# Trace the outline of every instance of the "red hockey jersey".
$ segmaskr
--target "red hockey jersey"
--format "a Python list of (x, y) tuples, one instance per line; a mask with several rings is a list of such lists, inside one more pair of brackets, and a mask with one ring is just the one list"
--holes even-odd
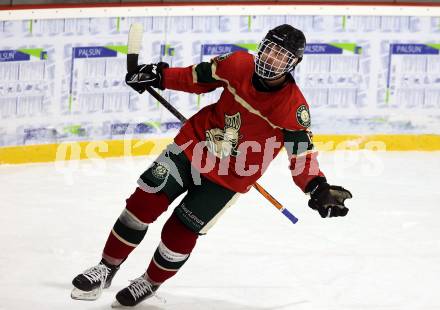
[[(200, 110), (185, 123), (175, 138), (175, 143), (180, 145), (196, 169), (206, 178), (231, 190), (244, 193), (257, 181), (267, 168), (269, 164), (277, 155), (286, 142), (286, 133), (306, 133), (311, 123), (307, 103), (296, 84), (292, 81), (277, 91), (265, 92), (256, 90), (252, 83), (254, 68), (253, 56), (245, 52), (235, 52), (214, 58), (210, 63), (204, 63), (184, 68), (169, 68), (163, 70), (163, 84), (164, 88), (200, 94), (212, 91), (219, 86), (224, 88), (220, 98), (217, 102)], [(288, 153), (294, 182), (304, 191), (309, 181), (318, 176), (322, 176), (310, 138), (309, 143), (305, 148), (297, 145), (289, 148)]]

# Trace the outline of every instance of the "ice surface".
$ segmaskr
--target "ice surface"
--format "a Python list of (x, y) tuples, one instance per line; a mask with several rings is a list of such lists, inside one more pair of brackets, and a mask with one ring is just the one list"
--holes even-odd
[[(285, 154), (281, 154), (269, 168), (261, 183), (300, 219), (294, 226), (254, 190), (242, 196), (206, 236), (201, 237), (191, 258), (178, 274), (163, 285), (158, 293), (167, 300), (166, 305), (153, 298), (136, 309), (215, 310), (285, 309), (310, 310), (372, 309), (401, 310), (440, 309), (439, 289), (440, 285), (440, 153), (406, 152), (375, 153), (359, 151), (355, 152), (329, 152), (320, 154), (321, 166), (331, 183), (345, 186), (352, 191), (354, 198), (348, 204), (351, 210), (345, 219), (321, 219), (317, 213), (307, 207), (307, 197), (296, 188), (290, 178)], [(124, 200), (135, 188), (138, 175), (149, 165), (153, 157), (129, 159), (119, 159), (12, 166), (0, 166), (1, 215), (0, 220), (0, 309), (108, 309), (117, 291), (144, 272), (159, 241), (161, 226), (171, 213), (171, 209), (151, 226), (144, 241), (128, 259), (114, 280), (112, 287), (104, 292), (100, 300), (92, 302), (70, 300), (71, 280), (76, 274), (98, 262), (108, 232), (125, 205)]]

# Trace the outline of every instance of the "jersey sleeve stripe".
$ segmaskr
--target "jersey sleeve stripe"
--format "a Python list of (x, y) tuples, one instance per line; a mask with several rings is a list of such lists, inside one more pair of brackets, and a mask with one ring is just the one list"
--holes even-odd
[(194, 85), (196, 82), (197, 84), (197, 78), (196, 65), (193, 65), (192, 68), (192, 77)]

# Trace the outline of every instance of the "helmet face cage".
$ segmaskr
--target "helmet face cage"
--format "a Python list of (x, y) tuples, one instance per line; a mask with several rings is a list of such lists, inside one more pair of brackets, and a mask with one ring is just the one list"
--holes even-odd
[(268, 39), (264, 39), (260, 44), (258, 50), (255, 60), (255, 71), (260, 78), (269, 79), (276, 79), (280, 77), (286, 73), (292, 71), (297, 63), (299, 59), (292, 53), (283, 47)]

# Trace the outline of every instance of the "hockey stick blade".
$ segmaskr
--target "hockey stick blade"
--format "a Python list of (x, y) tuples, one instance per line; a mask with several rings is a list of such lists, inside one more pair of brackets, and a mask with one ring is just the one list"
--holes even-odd
[(96, 300), (101, 296), (103, 288), (99, 287), (91, 291), (83, 291), (77, 288), (73, 288), (73, 289), (71, 292), (71, 298), (77, 300), (87, 300), (92, 301)]
[(131, 25), (128, 36), (128, 42), (127, 65), (127, 72), (131, 72), (135, 70), (138, 64), (138, 59), (142, 44), (143, 28), (142, 24), (136, 23)]

